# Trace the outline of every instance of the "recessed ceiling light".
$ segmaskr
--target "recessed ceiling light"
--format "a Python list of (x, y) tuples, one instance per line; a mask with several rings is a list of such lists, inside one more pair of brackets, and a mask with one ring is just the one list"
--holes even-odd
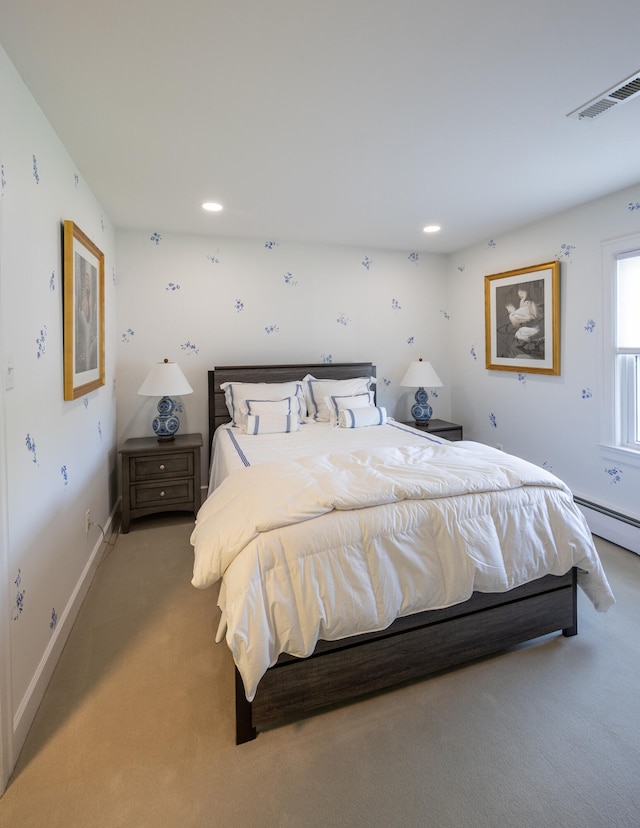
[(423, 232), (428, 233), (434, 233), (440, 231), (441, 227), (438, 225), (428, 225), (423, 228)]
[(202, 208), (207, 211), (212, 212), (218, 212), (223, 209), (222, 205), (216, 202), (206, 202), (202, 204)]

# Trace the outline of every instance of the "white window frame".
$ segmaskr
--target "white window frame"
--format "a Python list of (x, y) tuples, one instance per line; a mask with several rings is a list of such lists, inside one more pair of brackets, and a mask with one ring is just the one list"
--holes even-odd
[(617, 348), (616, 327), (617, 304), (616, 299), (617, 267), (619, 259), (637, 252), (640, 256), (640, 234), (607, 242), (602, 245), (603, 259), (603, 377), (602, 444), (611, 453), (624, 455), (626, 461), (640, 467), (640, 435), (635, 434), (639, 388), (636, 379), (636, 351)]

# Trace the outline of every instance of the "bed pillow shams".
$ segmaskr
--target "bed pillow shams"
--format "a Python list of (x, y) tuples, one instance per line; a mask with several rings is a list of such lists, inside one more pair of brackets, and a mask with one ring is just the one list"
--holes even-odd
[(325, 397), (324, 401), (329, 411), (330, 422), (333, 426), (337, 425), (338, 416), (340, 411), (344, 409), (350, 409), (374, 407), (374, 393), (370, 391), (362, 394), (347, 396), (342, 396), (334, 395), (330, 397)]
[(287, 433), (298, 431), (300, 427), (300, 421), (298, 416), (293, 414), (263, 414), (253, 415), (249, 414), (246, 419), (246, 433), (250, 435), (273, 434)]
[(306, 375), (303, 380), (305, 398), (309, 417), (317, 421), (331, 421), (331, 412), (325, 401), (326, 397), (354, 396), (367, 393), (371, 390), (371, 386), (375, 379), (370, 377), (364, 377), (342, 380), (325, 380), (317, 379), (311, 375)]
[[(295, 397), (288, 397), (278, 400), (256, 400), (250, 399), (246, 400), (246, 415), (289, 415), (294, 414), (299, 417), (299, 400)], [(241, 410), (244, 412), (244, 405)]]
[(356, 428), (372, 426), (383, 425), (387, 422), (387, 416), (385, 407), (364, 407), (366, 408), (344, 409), (340, 410), (338, 416), (338, 426), (344, 428)]
[(294, 397), (298, 400), (299, 411), (298, 415), (300, 419), (304, 419), (307, 414), (302, 381), (280, 383), (254, 383), (232, 382), (221, 383), (220, 389), (224, 391), (226, 406), (234, 426), (240, 426), (244, 423), (248, 415), (247, 400), (259, 401), (280, 401), (285, 398)]

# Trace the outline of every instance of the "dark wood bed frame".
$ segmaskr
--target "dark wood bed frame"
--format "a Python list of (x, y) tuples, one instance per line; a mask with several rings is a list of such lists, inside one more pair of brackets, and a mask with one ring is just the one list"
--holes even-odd
[[(561, 630), (564, 636), (577, 635), (577, 576), (574, 568), (562, 576), (546, 576), (505, 593), (475, 593), (467, 602), (444, 609), (427, 611), (399, 619), (383, 631), (330, 642), (320, 641), (312, 655), (304, 659), (283, 655), (261, 680), (253, 702), (247, 702), (239, 671), (235, 670), (236, 720), (236, 743), (240, 744), (256, 738), (257, 729), (334, 704), (462, 665), (532, 639)], [(320, 379), (342, 379), (360, 376), (376, 376), (372, 363), (257, 366), (225, 366), (208, 372), (209, 404), (209, 448), (215, 429), (230, 421), (220, 384), (230, 380), (246, 382), (282, 382), (301, 379), (308, 373)]]

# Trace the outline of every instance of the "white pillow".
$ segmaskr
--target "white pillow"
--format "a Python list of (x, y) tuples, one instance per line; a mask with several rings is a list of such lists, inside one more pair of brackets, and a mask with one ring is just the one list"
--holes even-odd
[(287, 397), (297, 397), (299, 404), (299, 416), (304, 419), (306, 415), (306, 406), (304, 398), (303, 385), (300, 381), (281, 383), (254, 383), (232, 382), (221, 383), (220, 389), (224, 391), (226, 405), (233, 425), (241, 425), (246, 415), (246, 400), (280, 400)]
[(325, 403), (329, 411), (331, 424), (335, 426), (337, 423), (337, 418), (340, 410), (345, 409), (352, 409), (370, 407), (374, 406), (374, 395), (372, 391), (363, 394), (348, 396), (340, 396), (336, 395), (325, 398)]
[(248, 435), (255, 435), (281, 433), (287, 433), (298, 431), (300, 427), (299, 416), (290, 414), (260, 414), (260, 415), (247, 415), (245, 428)]
[(306, 375), (303, 380), (305, 401), (306, 400), (308, 416), (317, 421), (330, 421), (330, 411), (325, 402), (325, 397), (340, 396), (353, 396), (369, 392), (374, 379), (366, 377), (342, 380), (319, 380), (310, 375)]
[(338, 426), (344, 428), (355, 428), (382, 425), (387, 422), (387, 415), (385, 407), (366, 407), (368, 408), (342, 409), (338, 415)]
[(246, 400), (246, 405), (241, 408), (242, 414), (251, 415), (288, 415), (295, 414), (299, 420), (299, 400), (295, 397), (287, 397), (280, 400)]

